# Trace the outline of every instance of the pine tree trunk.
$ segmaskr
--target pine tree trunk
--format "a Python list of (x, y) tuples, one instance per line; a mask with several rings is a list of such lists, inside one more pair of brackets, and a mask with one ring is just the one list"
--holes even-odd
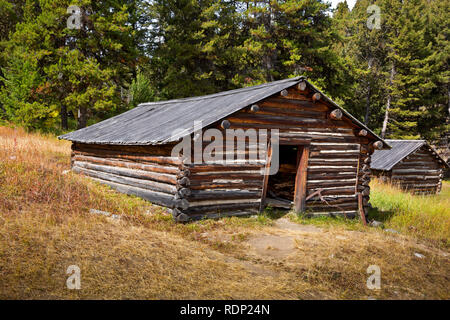
[(395, 72), (395, 67), (394, 63), (392, 63), (390, 75), (390, 79), (389, 84), (390, 84), (389, 91), (387, 99), (387, 103), (386, 108), (384, 119), (381, 134), (381, 138), (385, 138), (387, 127), (389, 119), (389, 110), (391, 106), (392, 96), (392, 88)]
[[(366, 106), (364, 122), (365, 125), (368, 125), (369, 121), (370, 111), (371, 93), (371, 85), (370, 78), (370, 74), (369, 72), (369, 77), (367, 80), (367, 85), (366, 102)], [(369, 58), (368, 63), (368, 67), (369, 71), (371, 70), (373, 63), (373, 58)]]
[(87, 111), (86, 107), (80, 107), (78, 110), (78, 129), (85, 128), (87, 124)]
[(450, 86), (447, 86), (448, 98), (448, 112), (447, 123), (450, 123)]
[(67, 112), (67, 108), (65, 104), (62, 104), (61, 107), (61, 113), (60, 111), (61, 117), (61, 128), (64, 130), (68, 130), (68, 125)]
[(371, 91), (371, 87), (370, 82), (367, 89), (366, 100), (366, 110), (365, 114), (364, 123), (366, 125), (368, 125), (369, 121), (370, 111)]

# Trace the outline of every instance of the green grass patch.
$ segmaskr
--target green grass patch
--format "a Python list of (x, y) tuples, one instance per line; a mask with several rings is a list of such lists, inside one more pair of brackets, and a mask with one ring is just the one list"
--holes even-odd
[(438, 241), (442, 243), (447, 247), (450, 243), (450, 181), (444, 181), (441, 194), (425, 196), (421, 195), (414, 195), (404, 192), (392, 185), (384, 184), (377, 180), (371, 181), (371, 195), (370, 202), (373, 207), (368, 218), (384, 222), (386, 228), (390, 228), (422, 238)]
[(311, 225), (328, 228), (329, 227), (342, 227), (348, 230), (360, 230), (364, 227), (358, 218), (353, 219), (349, 219), (341, 216), (316, 216), (312, 217), (301, 214), (300, 215), (293, 212), (290, 212), (287, 216), (291, 221), (297, 223), (307, 225)]

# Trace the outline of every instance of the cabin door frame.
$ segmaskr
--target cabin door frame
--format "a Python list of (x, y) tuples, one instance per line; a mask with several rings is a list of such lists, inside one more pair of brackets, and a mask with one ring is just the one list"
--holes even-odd
[[(291, 141), (280, 138), (279, 146), (284, 145), (297, 146), (297, 167), (295, 180), (294, 201), (294, 209), (296, 213), (304, 212), (306, 207), (306, 202), (307, 172), (310, 149), (310, 140), (299, 140)], [(264, 174), (263, 185), (260, 208), (260, 213), (265, 209), (265, 201), (267, 193), (270, 169), (272, 161), (272, 156), (273, 152), (271, 143), (270, 145), (269, 143)]]

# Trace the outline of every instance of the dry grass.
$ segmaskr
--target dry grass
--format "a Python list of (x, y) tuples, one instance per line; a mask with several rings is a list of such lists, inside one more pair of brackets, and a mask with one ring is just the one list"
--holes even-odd
[[(164, 210), (140, 199), (120, 194), (80, 176), (70, 173), (62, 174), (70, 165), (70, 144), (48, 136), (26, 133), (19, 129), (0, 127), (0, 299), (139, 299), (318, 299), (323, 298), (354, 299), (371, 297), (384, 298), (450, 298), (448, 251), (433, 243), (419, 241), (412, 237), (387, 233), (379, 229), (361, 227), (354, 222), (331, 224), (309, 231), (279, 228), (270, 217), (228, 218), (214, 221), (208, 220), (183, 225), (174, 223)], [(285, 238), (294, 244), (287, 255), (273, 255), (274, 248), (254, 248), (252, 240), (266, 235)], [(366, 289), (366, 269), (371, 264), (378, 264), (382, 271), (382, 289), (377, 292)], [(69, 265), (78, 265), (81, 269), (81, 290), (67, 290), (65, 283), (67, 276), (65, 272)], [(120, 215), (121, 219), (116, 220), (88, 213), (90, 209), (97, 209)], [(426, 258), (418, 259), (413, 253), (422, 253)]]

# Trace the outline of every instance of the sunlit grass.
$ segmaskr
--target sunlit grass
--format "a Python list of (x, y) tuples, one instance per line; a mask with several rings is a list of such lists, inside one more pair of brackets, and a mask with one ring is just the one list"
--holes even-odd
[(378, 180), (371, 181), (371, 193), (370, 202), (374, 208), (371, 212), (369, 217), (378, 220), (383, 220), (387, 228), (392, 228), (408, 234), (423, 238), (443, 241), (445, 245), (450, 245), (450, 181), (444, 181), (441, 194), (437, 195), (414, 195), (400, 190), (394, 186), (382, 183)]

